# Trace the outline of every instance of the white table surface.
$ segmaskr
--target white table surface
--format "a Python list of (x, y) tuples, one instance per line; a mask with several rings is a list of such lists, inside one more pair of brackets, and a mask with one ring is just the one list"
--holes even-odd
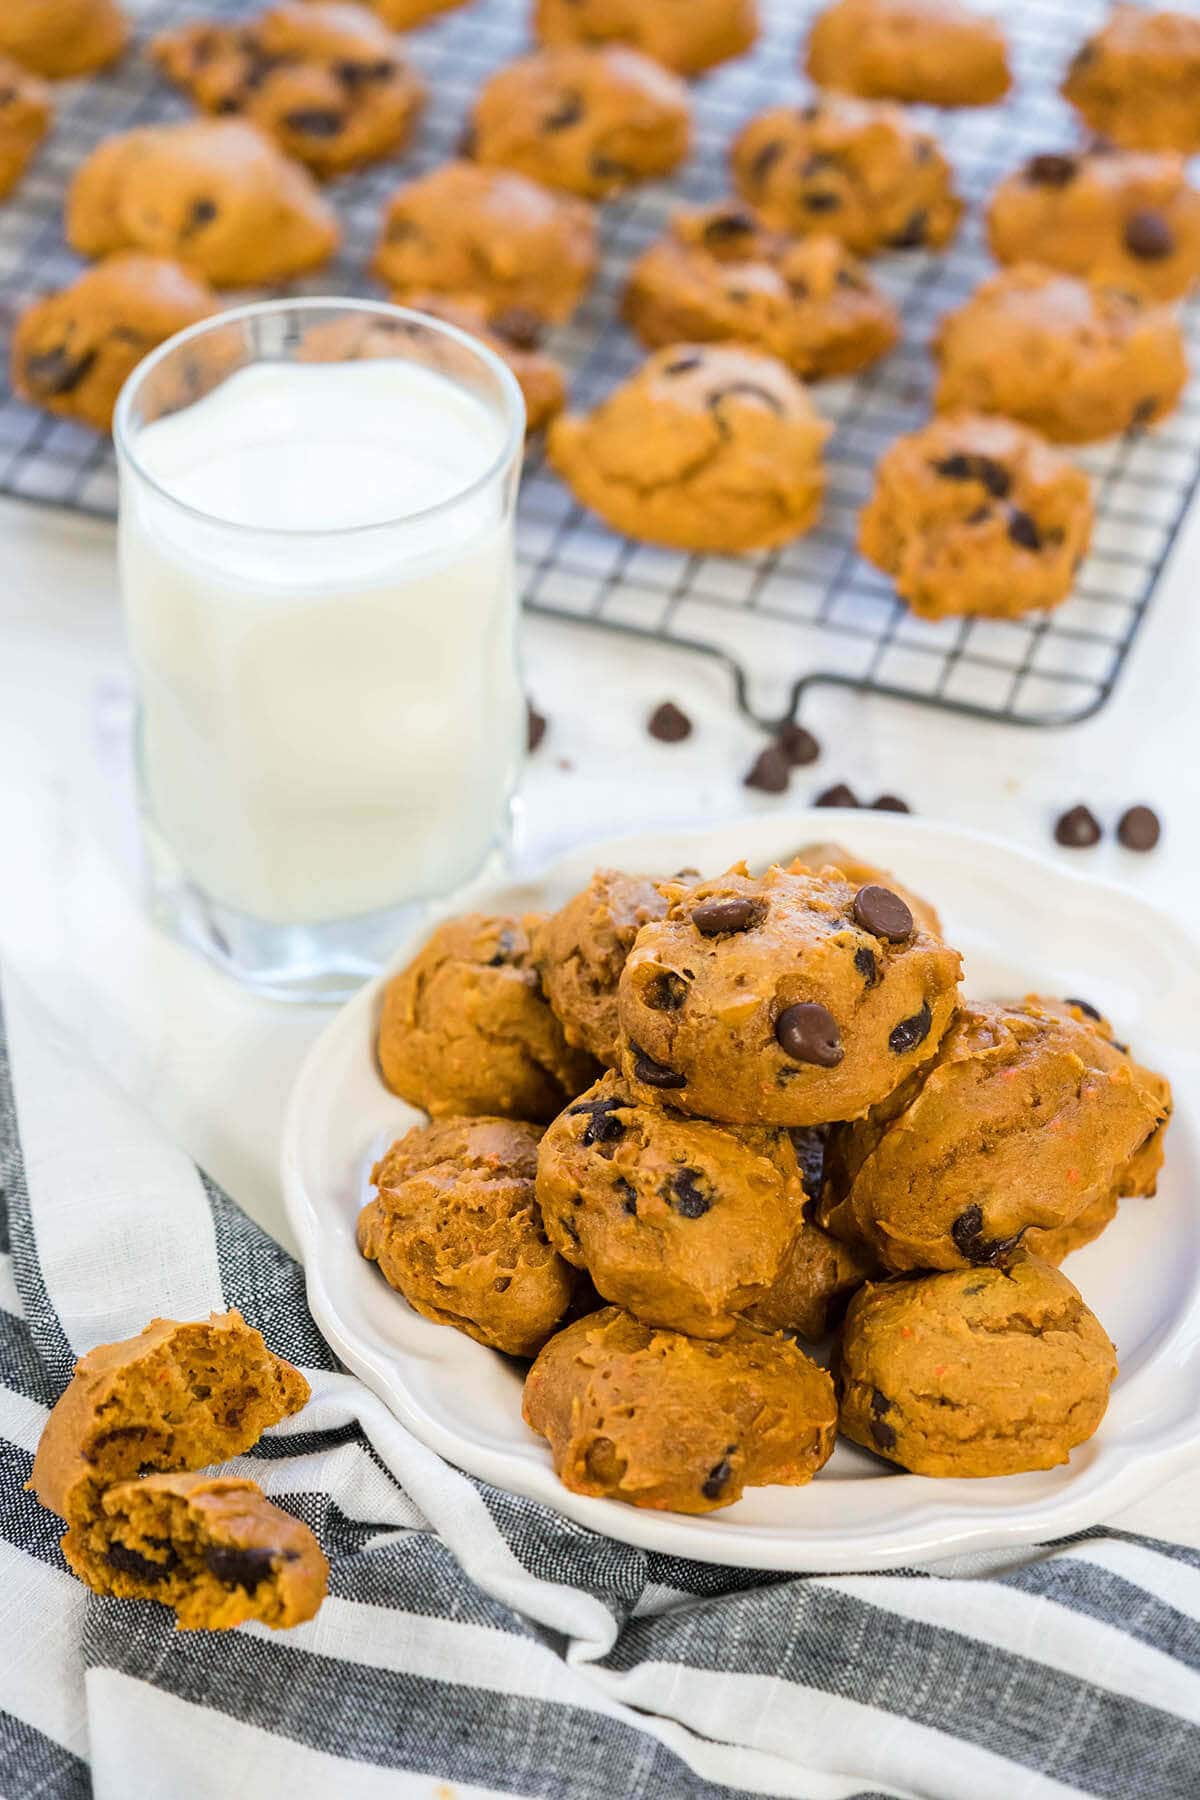
[[(1200, 515), (1182, 539), (1115, 696), (1096, 719), (1054, 732), (986, 724), (873, 698), (818, 691), (803, 718), (825, 746), (820, 763), (796, 773), (790, 798), (750, 795), (740, 779), (763, 740), (735, 712), (723, 672), (706, 658), (640, 645), (587, 627), (530, 617), (523, 636), (529, 689), (552, 724), (526, 775), (519, 861), (528, 868), (570, 844), (648, 825), (734, 817), (743, 811), (804, 805), (823, 787), (844, 779), (864, 798), (891, 789), (920, 812), (999, 833), (1143, 892), (1184, 917), (1199, 918), (1200, 879)], [(149, 925), (141, 911), (128, 770), (129, 687), (117, 601), (112, 530), (93, 523), (0, 501), (0, 951), (120, 1083), (273, 1234), (294, 1249), (282, 1210), (276, 1169), (281, 1115), (294, 1072), (328, 1013), (251, 998)], [(1111, 829), (1103, 846), (1088, 852), (1057, 851), (1050, 834), (1057, 812), (1083, 798)], [(1120, 810), (1137, 800), (1152, 804), (1165, 820), (1163, 843), (1148, 857), (1122, 851), (1110, 834)], [(1190, 1484), (1185, 1478), (1136, 1511), (1138, 1528), (1200, 1531)], [(645, 716), (664, 697), (678, 701), (696, 722), (692, 738), (677, 746), (657, 745), (644, 731)]]

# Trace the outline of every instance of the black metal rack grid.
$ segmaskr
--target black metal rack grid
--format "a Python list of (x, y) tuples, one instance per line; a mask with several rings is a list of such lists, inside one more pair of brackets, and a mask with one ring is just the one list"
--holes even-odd
[[(1108, 699), (1200, 479), (1200, 391), (1194, 383), (1179, 410), (1157, 430), (1088, 449), (1079, 458), (1095, 479), (1099, 513), (1092, 551), (1071, 600), (1051, 613), (1018, 620), (919, 621), (854, 551), (855, 522), (882, 447), (927, 415), (932, 372), (926, 347), (936, 318), (961, 302), (989, 269), (981, 231), (982, 204), (998, 179), (1030, 152), (1068, 142), (1075, 128), (1055, 89), (1062, 67), (1102, 10), (1102, 0), (1024, 0), (1004, 10), (1018, 72), (1017, 94), (1001, 107), (939, 114), (932, 121), (956, 168), (970, 214), (956, 244), (939, 256), (909, 251), (873, 265), (903, 312), (904, 342), (890, 357), (857, 379), (821, 385), (816, 401), (837, 428), (828, 449), (829, 490), (818, 528), (781, 551), (747, 557), (692, 556), (620, 539), (579, 508), (533, 450), (523, 488), (518, 543), (527, 606), (707, 652), (725, 661), (741, 708), (764, 724), (792, 713), (806, 688), (827, 681), (1026, 725), (1060, 725), (1088, 717)], [(628, 263), (661, 232), (674, 206), (716, 198), (727, 190), (725, 149), (736, 128), (756, 111), (803, 93), (797, 55), (815, 0), (762, 0), (766, 26), (757, 51), (695, 85), (696, 147), (685, 171), (602, 209), (603, 273), (576, 317), (551, 343), (570, 366), (574, 404), (590, 405), (637, 364), (640, 352), (618, 320), (618, 301)], [(113, 72), (59, 89), (59, 122), (29, 175), (0, 211), (0, 325), (4, 332), (32, 294), (66, 283), (80, 266), (60, 234), (64, 188), (75, 166), (106, 135), (157, 119), (186, 116), (187, 107), (134, 50)], [(346, 229), (337, 263), (292, 292), (371, 292), (367, 268), (383, 202), (400, 181), (453, 155), (472, 95), (486, 75), (527, 45), (527, 0), (476, 0), (408, 39), (433, 96), (417, 142), (406, 156), (339, 182), (331, 189)], [(25, 407), (6, 389), (0, 399), (0, 492), (107, 517), (115, 509), (115, 468), (108, 440)], [(148, 0), (139, 13), (139, 41), (183, 19), (252, 13), (249, 0)], [(1200, 300), (1182, 310), (1195, 365), (1200, 366)]]

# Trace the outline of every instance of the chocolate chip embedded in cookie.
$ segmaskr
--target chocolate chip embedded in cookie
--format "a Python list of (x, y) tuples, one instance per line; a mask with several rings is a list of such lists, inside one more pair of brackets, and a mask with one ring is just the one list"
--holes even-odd
[(563, 415), (551, 428), (548, 441), (549, 460), (579, 498), (616, 529), (636, 538), (690, 550), (734, 553), (784, 544), (811, 528), (819, 515), (825, 483), (822, 449), (831, 429), (818, 414), (804, 388), (780, 362), (747, 350), (722, 346), (674, 345), (657, 353), (588, 415)]
[(860, 1122), (839, 1127), (829, 1135), (821, 1222), (845, 1241), (864, 1246), (888, 1268), (899, 1271), (1010, 1264), (1029, 1228), (1053, 1232), (1068, 1226), (1104, 1196), (1129, 1190), (1129, 1165), (1153, 1139), (1159, 1152), (1165, 1113), (1162, 1079), (1143, 1069), (1107, 1037), (1102, 1027), (1061, 1005), (1032, 998), (1015, 1005), (975, 1003), (963, 1007), (927, 1065)]
[(887, 353), (897, 340), (898, 320), (894, 305), (838, 239), (820, 234), (795, 242), (765, 229), (743, 204), (727, 204), (676, 215), (668, 235), (650, 247), (633, 266), (624, 298), (624, 317), (641, 340), (651, 348), (678, 342), (724, 341), (741, 343), (778, 357), (803, 378), (815, 379), (855, 372)]
[(815, 20), (808, 43), (807, 72), (818, 86), (846, 91), (868, 98), (951, 107), (989, 105), (1003, 98), (1011, 83), (1006, 42), (999, 25), (953, 0), (835, 0)]
[(603, 869), (596, 871), (588, 885), (557, 912), (540, 921), (531, 931), (532, 956), (547, 1000), (562, 1025), (568, 1043), (591, 1054), (609, 1067), (620, 1061), (617, 989), (624, 963), (642, 925), (665, 915), (667, 904), (656, 883), (646, 877)]
[(687, 156), (690, 140), (690, 101), (682, 80), (638, 51), (616, 45), (597, 48), (569, 46), (541, 51), (500, 69), (481, 89), (472, 114), (472, 153), (481, 164), (514, 169), (538, 181), (593, 199), (602, 199), (637, 183), (671, 172)]
[(758, 30), (757, 0), (664, 0), (536, 0), (534, 32), (546, 45), (628, 43), (670, 69), (686, 75), (698, 73), (745, 52), (754, 42)]
[(1190, 155), (1200, 151), (1200, 17), (1180, 11), (1147, 11), (1136, 5), (1115, 4), (1101, 28), (1080, 47), (1069, 66), (1060, 90), (1095, 131), (1115, 143), (1133, 149), (1174, 150)]
[(87, 74), (107, 66), (121, 54), (128, 37), (128, 24), (116, 0), (10, 0), (4, 0), (0, 8), (0, 52), (10, 56), (27, 69), (53, 80)]
[(73, 248), (91, 258), (130, 248), (173, 257), (217, 286), (251, 285), (285, 278), (319, 267), (335, 252), (340, 236), (337, 220), (307, 171), (286, 156), (256, 127), (242, 120), (204, 120), (139, 128), (106, 138), (77, 170), (67, 196), (66, 234)]
[(1086, 442), (1151, 425), (1174, 409), (1189, 375), (1183, 332), (1172, 311), (1127, 292), (1022, 262), (987, 279), (964, 305), (941, 321), (933, 347), (940, 371), (934, 404), (944, 413), (1003, 413), (1060, 442)]
[(728, 1336), (739, 1313), (766, 1295), (801, 1224), (803, 1193), (796, 1152), (786, 1132), (758, 1127), (729, 1127), (691, 1119), (664, 1104), (638, 1102), (624, 1078), (612, 1070), (550, 1125), (539, 1150), (537, 1191), (546, 1230), (563, 1257), (589, 1272), (599, 1293), (646, 1322), (709, 1338)]
[(424, 100), (424, 86), (402, 53), (401, 44), (374, 15), (339, 0), (284, 0), (256, 18), (235, 24), (218, 21), (189, 23), (154, 38), (149, 51), (160, 70), (208, 113), (245, 116), (265, 131), (288, 153), (323, 175), (331, 175), (381, 158), (403, 146), (411, 135)]
[(1200, 192), (1187, 181), (1183, 159), (1176, 155), (1124, 152), (1098, 147), (1086, 153), (1052, 153), (1036, 155), (999, 185), (990, 204), (987, 223), (991, 250), (1000, 262), (1034, 262), (1161, 301), (1176, 299), (1188, 291), (1200, 275)]
[(225, 1630), (254, 1618), (273, 1629), (288, 1629), (316, 1615), (328, 1584), (328, 1563), (308, 1525), (268, 1501), (256, 1482), (228, 1476), (184, 1473), (153, 1475), (107, 1488), (95, 1517), (68, 1533), (62, 1546), (72, 1569), (95, 1592), (120, 1598), (151, 1599), (175, 1608), (181, 1629)]
[(424, 1317), (459, 1330), (479, 1342), (515, 1356), (533, 1356), (563, 1319), (577, 1284), (574, 1273), (549, 1244), (535, 1196), (540, 1128), (513, 1119), (449, 1118), (413, 1130), (395, 1143), (371, 1173), (377, 1196), (360, 1213), (357, 1235), (360, 1252), (378, 1265), (386, 1280)]
[(644, 927), (627, 962), (619, 990), (620, 1021), (626, 1042), (625, 1071), (638, 1093), (656, 1093), (690, 1115), (731, 1122), (811, 1125), (857, 1117), (896, 1089), (911, 1072), (933, 1055), (955, 1007), (960, 956), (915, 919), (903, 942), (863, 922), (859, 888), (832, 869), (819, 876), (776, 868), (753, 880), (742, 867), (690, 889), (666, 889), (671, 905), (665, 920)]
[(0, 198), (6, 196), (17, 184), (49, 129), (53, 114), (49, 88), (34, 75), (9, 58), (0, 55)]
[(1067, 1461), (1072, 1449), (1093, 1435), (1103, 1417), (1117, 1366), (1114, 1349), (1101, 1325), (1067, 1277), (1041, 1261), (1024, 1257), (1008, 1270), (980, 1269), (866, 1286), (851, 1302), (842, 1335), (839, 1372), (840, 1428), (847, 1437), (913, 1473), (939, 1477), (986, 1477), (1050, 1468)]
[(14, 390), (31, 403), (65, 417), (78, 419), (103, 432), (110, 428), (117, 395), (134, 366), (156, 345), (217, 310), (217, 295), (174, 260), (132, 252), (120, 253), (83, 272), (68, 288), (34, 301), (19, 317), (12, 339), (11, 370)]
[(415, 957), (385, 988), (377, 1050), (384, 1079), (399, 1096), (437, 1118), (452, 1114), (489, 1115), (544, 1122), (556, 1116), (566, 1100), (581, 1092), (595, 1077), (595, 1063), (567, 1045), (561, 1027), (542, 996), (527, 934), (532, 920), (474, 914), (452, 919), (438, 927)]
[(979, 616), (1013, 617), (1066, 600), (1089, 542), (1094, 515), (1088, 476), (1029, 429), (1004, 418), (961, 414), (937, 419), (891, 444), (877, 466), (874, 490), (860, 517), (858, 540), (862, 555), (894, 579), (897, 590), (919, 617)]
[(597, 265), (596, 227), (592, 209), (580, 199), (552, 191), (513, 171), (482, 168), (464, 161), (442, 166), (399, 189), (387, 207), (372, 267), (398, 300), (423, 292), (475, 295), (485, 306), (490, 319), (514, 307), (551, 322), (562, 322), (574, 311), (594, 277)]
[(526, 1377), (523, 1409), (526, 1422), (549, 1441), (558, 1477), (573, 1492), (616, 1499), (638, 1506), (697, 1515), (735, 1503), (747, 1486), (806, 1484), (831, 1456), (837, 1424), (832, 1380), (789, 1339), (759, 1332), (740, 1322), (722, 1341), (701, 1340), (648, 1326), (613, 1306), (578, 1321), (549, 1341)]
[(753, 119), (734, 141), (731, 156), (735, 186), (771, 228), (795, 235), (832, 234), (860, 255), (870, 255), (892, 249), (941, 248), (954, 236), (962, 212), (949, 165), (931, 135), (913, 123), (899, 107), (826, 94), (801, 107), (777, 107)]

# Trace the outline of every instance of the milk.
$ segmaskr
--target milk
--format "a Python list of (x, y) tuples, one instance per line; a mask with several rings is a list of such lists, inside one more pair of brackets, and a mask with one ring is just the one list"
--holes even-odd
[(516, 659), (513, 551), (502, 480), (480, 484), (504, 449), (505, 425), (475, 394), (421, 364), (390, 359), (339, 363), (259, 363), (240, 370), (191, 407), (142, 426), (133, 445), (138, 471), (123, 468), (120, 555), (130, 643), (140, 689), (142, 784), (154, 825), (186, 873), (209, 897), (257, 920), (285, 925), (342, 919), (449, 891), (477, 870), (501, 834), (520, 760), (525, 708)]

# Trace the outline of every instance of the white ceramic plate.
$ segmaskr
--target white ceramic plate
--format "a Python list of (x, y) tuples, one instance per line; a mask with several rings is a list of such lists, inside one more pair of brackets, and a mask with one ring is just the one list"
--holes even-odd
[[(1082, 995), (1103, 1008), (1142, 1058), (1170, 1074), (1179, 1107), (1169, 1135), (1166, 1173), (1155, 1201), (1128, 1201), (1104, 1237), (1070, 1259), (1066, 1267), (1118, 1345), (1121, 1369), (1102, 1428), (1062, 1469), (982, 1481), (939, 1481), (903, 1474), (844, 1442), (812, 1485), (751, 1489), (735, 1506), (701, 1518), (653, 1512), (571, 1494), (556, 1481), (545, 1444), (521, 1422), (519, 1365), (415, 1314), (356, 1251), (354, 1228), (371, 1154), (417, 1119), (379, 1080), (372, 1045), (382, 982), (365, 989), (333, 1021), (314, 1047), (296, 1084), (285, 1129), (283, 1171), (288, 1212), (302, 1248), (312, 1313), (333, 1348), (417, 1436), (457, 1466), (618, 1539), (671, 1554), (753, 1567), (830, 1572), (893, 1566), (918, 1557), (1041, 1541), (1107, 1518), (1200, 1455), (1200, 1030), (1200, 949), (1177, 923), (1139, 900), (983, 836), (903, 817), (825, 811), (596, 844), (563, 858), (534, 881), (473, 890), (454, 909), (553, 909), (584, 884), (598, 864), (657, 872), (693, 865), (714, 874), (743, 856), (755, 867), (785, 857), (806, 841), (834, 837), (935, 899), (949, 938), (966, 956), (966, 990), (975, 996)], [(398, 948), (397, 964), (411, 955), (417, 940)]]

